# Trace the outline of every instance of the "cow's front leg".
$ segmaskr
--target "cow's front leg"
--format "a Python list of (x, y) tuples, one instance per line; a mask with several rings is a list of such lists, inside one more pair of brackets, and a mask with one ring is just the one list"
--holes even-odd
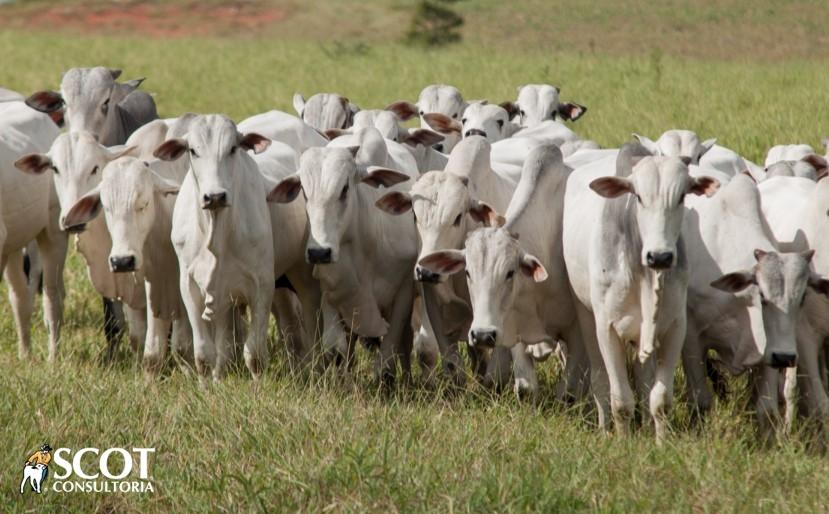
[(649, 395), (650, 411), (654, 422), (657, 444), (663, 444), (669, 428), (668, 418), (672, 404), (674, 376), (676, 367), (681, 355), (686, 329), (686, 325), (683, 316), (674, 323), (661, 339), (661, 343), (655, 354), (657, 360), (653, 364), (655, 368), (654, 379)]

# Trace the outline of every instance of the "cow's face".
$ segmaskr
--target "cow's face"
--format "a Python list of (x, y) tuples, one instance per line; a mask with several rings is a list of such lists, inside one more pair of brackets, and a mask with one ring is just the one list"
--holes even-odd
[(357, 166), (354, 159), (357, 148), (326, 147), (309, 149), (300, 157), (300, 169), (298, 173), (281, 181), (268, 196), (268, 200), (284, 203), (293, 201), (301, 191), (305, 196), (310, 232), (306, 247), (306, 259), (309, 263), (321, 265), (338, 262), (341, 244), (348, 241), (347, 232), (357, 221), (355, 213), (359, 208), (360, 196), (359, 187), (388, 187), (409, 179), (402, 173), (380, 168), (369, 170)]
[(63, 77), (61, 84), (61, 94), (66, 105), (65, 118), (70, 130), (83, 130), (92, 134), (96, 137), (100, 136), (104, 130), (108, 117), (113, 114), (116, 107), (117, 100), (113, 103), (112, 97), (116, 87), (116, 79), (120, 74), (120, 70), (112, 70), (102, 67), (94, 68), (75, 68), (68, 71)]
[(823, 294), (829, 293), (829, 281), (813, 273), (809, 268), (814, 252), (811, 250), (800, 253), (779, 253), (757, 249), (754, 253), (757, 263), (753, 269), (726, 274), (712, 283), (713, 287), (745, 297), (748, 306), (755, 348), (742, 350), (743, 365), (749, 366), (760, 363), (777, 368), (791, 367), (797, 363), (796, 331), (800, 308), (809, 287)]
[(510, 102), (501, 105), (508, 107), (511, 117), (515, 117), (522, 127), (535, 127), (545, 121), (561, 119), (568, 121), (574, 121), (580, 118), (588, 109), (584, 106), (573, 103), (562, 103), (560, 99), (560, 90), (554, 86), (544, 84), (542, 85), (527, 85), (519, 87), (517, 100), (514, 104)]
[(234, 192), (233, 187), (242, 166), (242, 159), (249, 158), (245, 153), (248, 149), (260, 154), (270, 145), (270, 140), (258, 134), (252, 133), (243, 135), (238, 132), (234, 123), (223, 115), (205, 115), (193, 120), (185, 137), (181, 139), (170, 139), (158, 147), (154, 154), (157, 158), (170, 161), (187, 156), (194, 179), (200, 204), (203, 209), (214, 211), (231, 206)]
[(493, 143), (503, 139), (508, 136), (507, 130), (508, 130), (509, 117), (506, 110), (498, 105), (494, 105), (481, 103), (472, 103), (466, 109), (461, 120), (462, 129), (462, 134), (464, 138), (476, 135), (486, 138), (488, 142)]
[(145, 246), (145, 242), (154, 224), (159, 200), (164, 195), (177, 193), (178, 185), (163, 178), (154, 173), (146, 162), (130, 157), (111, 162), (105, 169), (100, 189), (100, 198), (107, 226), (112, 239), (112, 247), (109, 259), (110, 269), (114, 272), (128, 272), (141, 270), (144, 262), (143, 250)]
[(657, 270), (669, 269), (677, 263), (677, 245), (681, 229), (684, 207), (684, 198), (687, 193), (712, 195), (719, 186), (719, 182), (709, 177), (689, 177), (687, 165), (677, 157), (644, 157), (634, 168), (630, 177), (604, 177), (594, 180), (590, 185), (591, 189), (608, 199), (628, 194), (627, 202), (634, 202), (635, 218), (642, 244), (641, 265)]
[[(462, 248), (468, 232), (482, 225), (493, 226), (502, 224), (503, 220), (489, 205), (473, 198), (470, 192), (467, 178), (448, 172), (432, 171), (421, 175), (409, 193), (393, 192), (383, 196), (375, 205), (390, 214), (399, 215), (412, 210), (414, 215), (420, 242), (420, 253), (421, 257), (442, 249), (458, 249)], [(418, 265), (415, 269), (415, 279), (424, 282), (437, 282), (441, 277)]]
[(306, 101), (298, 92), (294, 97), (294, 106), (298, 114), (307, 124), (321, 132), (332, 129), (346, 129), (352, 126), (354, 115), (360, 110), (346, 98), (336, 94), (322, 93), (315, 94)]
[[(459, 123), (466, 105), (459, 90), (453, 86), (443, 85), (430, 85), (423, 89), (420, 94), (416, 106), (421, 123), (421, 128), (430, 129), (431, 125), (424, 116), (428, 114), (440, 114)], [(436, 150), (449, 154), (461, 137), (459, 133), (449, 133), (441, 132), (445, 137), (444, 141), (436, 144)]]
[(401, 128), (400, 124), (400, 120), (393, 112), (385, 110), (364, 110), (355, 114), (352, 132), (357, 132), (362, 129), (371, 128), (375, 128), (383, 138), (395, 141), (400, 143), (401, 135), (406, 133), (405, 129)]
[(31, 154), (17, 161), (16, 166), (25, 172), (38, 174), (51, 169), (61, 210), (59, 221), (61, 230), (82, 231), (85, 225), (67, 225), (67, 212), (84, 196), (100, 184), (103, 168), (110, 162), (122, 156), (131, 154), (135, 151), (135, 147), (121, 147), (109, 149), (99, 144), (90, 133), (83, 131), (60, 134), (53, 144), (48, 154)]
[(689, 159), (689, 164), (698, 164), (701, 157), (715, 145), (717, 139), (711, 139), (701, 142), (697, 134), (691, 131), (685, 130), (669, 130), (662, 134), (659, 139), (655, 142), (646, 137), (634, 134), (641, 144), (654, 156), (681, 157)]
[(482, 228), (471, 233), (465, 242), (465, 250), (444, 250), (428, 254), (419, 260), (419, 265), (438, 275), (457, 273), (465, 269), (473, 314), (468, 340), (471, 345), (480, 347), (511, 346), (517, 342), (509, 335), (518, 327), (508, 326), (510, 313), (523, 281), (540, 282), (547, 279), (547, 272), (537, 258), (524, 252), (516, 239), (504, 228)]

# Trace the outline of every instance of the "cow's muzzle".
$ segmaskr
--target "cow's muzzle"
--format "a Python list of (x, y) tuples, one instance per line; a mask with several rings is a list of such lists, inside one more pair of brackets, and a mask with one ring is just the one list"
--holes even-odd
[(470, 332), (470, 344), (475, 347), (494, 348), (496, 344), (497, 334), (496, 330), (492, 329), (472, 329)]
[(227, 192), (220, 192), (218, 193), (204, 194), (202, 200), (202, 208), (208, 210), (213, 210), (225, 207), (228, 205), (227, 196)]
[(126, 255), (124, 256), (112, 256), (109, 258), (111, 271), (115, 273), (133, 272), (136, 268), (136, 258), (132, 255)]
[(487, 133), (485, 131), (478, 129), (470, 129), (465, 132), (464, 137), (469, 137), (475, 135), (481, 136), (485, 138), (487, 137)]
[(666, 251), (664, 252), (647, 252), (646, 257), (646, 262), (647, 266), (653, 269), (666, 269), (672, 266), (674, 259), (674, 253), (670, 251)]
[(332, 262), (332, 252), (331, 248), (307, 248), (307, 254), (308, 262), (312, 264), (327, 264)]
[(797, 354), (789, 352), (773, 352), (771, 355), (771, 361), (770, 363), (773, 368), (786, 368), (795, 366), (797, 361)]

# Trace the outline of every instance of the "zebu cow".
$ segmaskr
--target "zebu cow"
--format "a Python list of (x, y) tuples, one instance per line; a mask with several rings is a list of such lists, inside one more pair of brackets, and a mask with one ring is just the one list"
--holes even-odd
[(276, 110), (266, 112), (252, 116), (238, 123), (238, 129), (243, 133), (255, 132), (274, 141), (279, 141), (289, 146), (300, 154), (308, 148), (325, 146), (328, 141), (322, 133), (298, 117)]
[(576, 121), (587, 112), (587, 108), (581, 105), (569, 102), (565, 103), (560, 101), (560, 89), (555, 86), (544, 84), (532, 84), (519, 86), (517, 90), (518, 96), (516, 102), (504, 102), (499, 105), (507, 110), (511, 120), (515, 119), (521, 127), (534, 127), (548, 120), (554, 120)]
[(49, 333), (48, 357), (51, 362), (56, 358), (62, 322), (64, 293), (63, 272), (68, 240), (58, 227), (58, 200), (49, 173), (41, 175), (24, 174), (14, 168), (20, 156), (29, 152), (41, 152), (47, 149), (58, 133), (58, 128), (49, 117), (34, 111), (21, 102), (12, 101), (0, 104), (0, 204), (0, 267), (9, 286), (9, 295), (18, 335), (18, 354), (21, 359), (28, 359), (31, 355), (30, 329), (33, 295), (27, 284), (23, 263), (23, 250), (31, 241), (35, 241), (43, 264), (44, 316)]
[(332, 93), (319, 93), (312, 96), (306, 101), (300, 93), (295, 93), (293, 97), (293, 106), (297, 113), (303, 121), (318, 131), (322, 133), (330, 129), (346, 129), (352, 125), (354, 115), (360, 111), (359, 107), (350, 102), (348, 98)]
[(797, 385), (807, 415), (823, 422), (824, 435), (829, 436), (829, 398), (824, 381), (826, 341), (829, 336), (829, 301), (826, 297), (829, 292), (829, 282), (822, 277), (829, 275), (829, 248), (825, 235), (829, 229), (829, 219), (826, 214), (829, 207), (829, 183), (825, 179), (817, 182), (807, 179), (795, 177), (776, 177), (763, 182), (758, 187), (761, 195), (763, 213), (782, 250), (794, 252), (815, 252), (811, 262), (813, 270), (807, 277), (809, 285), (797, 325)]
[(565, 186), (570, 170), (563, 163), (560, 150), (555, 145), (542, 145), (533, 150), (528, 158), (523, 175), (506, 211), (504, 226), (476, 229), (467, 236), (464, 250), (450, 249), (427, 254), (418, 261), (419, 266), (437, 274), (453, 274), (465, 269), (473, 314), (469, 336), (471, 345), (492, 348), (499, 345), (511, 349), (515, 371), (514, 391), (519, 396), (523, 393), (536, 394), (538, 385), (526, 345), (565, 339), (572, 353), (580, 351), (582, 346), (572, 298), (568, 285), (561, 244), (561, 233)]
[(809, 262), (811, 255), (798, 253), (777, 253), (775, 240), (763, 218), (758, 188), (751, 178), (739, 173), (710, 199), (686, 198), (688, 210), (683, 219), (683, 235), (685, 239), (690, 276), (687, 307), (688, 317), (686, 340), (682, 355), (690, 402), (703, 414), (710, 407), (712, 396), (706, 381), (706, 356), (709, 349), (716, 351), (720, 361), (730, 373), (739, 374), (752, 367), (758, 372), (755, 379), (757, 412), (762, 432), (767, 434), (777, 416), (778, 369), (794, 365), (797, 358), (796, 329), (801, 303), (808, 284), (820, 285), (810, 279)]
[[(667, 416), (672, 402), (674, 370), (679, 359), (686, 332), (686, 296), (688, 280), (687, 257), (681, 230), (684, 209), (683, 200), (687, 193), (712, 195), (719, 183), (707, 177), (692, 178), (685, 163), (676, 157), (653, 157), (642, 146), (633, 144), (622, 148), (616, 161), (616, 174), (606, 159), (574, 171), (568, 180), (564, 216), (564, 254), (572, 288), (580, 301), (579, 316), (593, 371), (604, 365), (610, 384), (610, 405), (617, 431), (627, 433), (636, 401), (627, 377), (625, 349), (632, 341), (638, 348), (638, 361), (647, 375), (654, 375), (649, 393), (651, 414), (655, 424), (657, 441), (663, 441), (667, 432)], [(607, 406), (607, 392), (602, 386), (603, 376), (592, 380), (599, 405), (600, 424), (604, 426)], [(596, 361), (595, 344), (601, 353), (602, 363)]]
[(258, 379), (268, 364), (267, 329), (274, 284), (273, 242), (264, 180), (247, 150), (264, 151), (271, 142), (256, 133), (240, 134), (232, 121), (221, 115), (196, 116), (183, 138), (169, 139), (156, 150), (156, 157), (163, 160), (176, 160), (187, 154), (189, 170), (181, 186), (173, 213), (172, 241), (179, 261), (181, 294), (193, 332), (195, 364), (202, 383), (210, 373), (215, 381), (224, 378), (230, 354), (231, 327), (235, 307), (247, 306), (250, 311), (250, 329), (244, 344), (245, 362), (253, 377)]
[[(452, 120), (459, 120), (467, 106), (459, 90), (453, 86), (445, 85), (429, 85), (422, 90), (416, 103), (412, 103), (404, 101), (399, 101), (389, 105), (386, 109), (394, 112), (402, 120), (408, 120), (417, 115), (420, 120), (421, 129), (432, 129), (429, 115), (434, 114), (442, 115)], [(448, 133), (442, 142), (437, 143), (433, 146), (438, 152), (449, 154), (460, 139), (460, 133)]]
[(313, 148), (302, 154), (298, 173), (285, 179), (271, 192), (269, 199), (285, 203), (294, 201), (302, 190), (305, 197), (310, 230), (306, 248), (306, 260), (315, 265), (314, 276), (319, 279), (326, 303), (333, 307), (348, 327), (371, 345), (381, 338), (376, 370), (379, 379), (389, 386), (395, 377), (395, 360), (400, 359), (404, 374), (408, 375), (411, 332), (409, 324), (414, 293), (411, 273), (417, 253), (414, 223), (409, 219), (385, 217), (376, 212), (374, 205), (379, 196), (375, 189), (381, 187), (391, 187), (416, 177), (416, 170), (405, 173), (366, 165), (383, 159), (386, 147), (383, 139), (374, 129), (358, 135), (361, 146), (357, 148)]

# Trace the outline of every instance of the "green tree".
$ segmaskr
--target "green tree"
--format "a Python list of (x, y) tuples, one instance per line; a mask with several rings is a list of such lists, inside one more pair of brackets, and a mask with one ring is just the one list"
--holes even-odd
[(459, 0), (421, 0), (418, 4), (414, 13), (411, 24), (405, 39), (408, 44), (431, 47), (440, 46), (461, 41), (461, 36), (459, 30), (464, 22), (462, 17), (451, 9), (450, 5), (455, 3)]

